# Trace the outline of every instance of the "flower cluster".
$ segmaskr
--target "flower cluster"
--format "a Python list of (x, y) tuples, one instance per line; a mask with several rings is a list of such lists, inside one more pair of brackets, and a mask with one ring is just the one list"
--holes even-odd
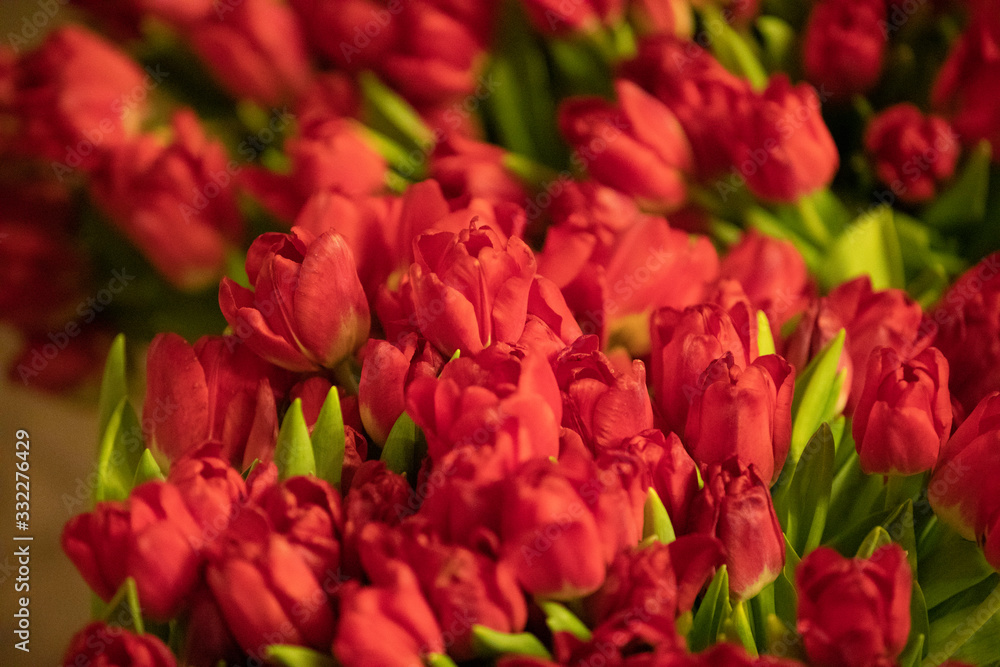
[[(4, 318), (29, 335), (14, 376), (64, 388), (93, 368), (118, 323), (157, 314), (134, 328), (147, 345), (142, 410), (133, 411), (126, 382), (124, 342), (111, 343), (100, 407), (102, 434), (94, 506), (66, 523), (61, 546), (99, 599), (95, 621), (73, 638), (63, 664), (146, 665), (570, 666), (793, 665), (877, 667), (984, 660), (995, 647), (1000, 498), (1000, 268), (997, 230), (1000, 172), (991, 160), (1000, 135), (996, 100), (983, 94), (998, 71), (1000, 16), (990, 3), (821, 0), (809, 3), (718, 1), (203, 0), (178, 3), (77, 1), (98, 31), (62, 25), (31, 50), (0, 53), (0, 151), (15, 167), (0, 169), (0, 186), (14, 203), (0, 217)], [(126, 256), (118, 287), (53, 334), (90, 284), (82, 277)], [(94, 249), (127, 243), (126, 255), (79, 252), (76, 238), (97, 238)], [(44, 274), (45, 309), (33, 307)]]

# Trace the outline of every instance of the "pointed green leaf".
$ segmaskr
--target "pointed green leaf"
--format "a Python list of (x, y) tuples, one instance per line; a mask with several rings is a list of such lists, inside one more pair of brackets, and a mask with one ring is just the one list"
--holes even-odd
[(302, 646), (273, 644), (265, 648), (265, 655), (268, 661), (279, 667), (333, 667), (337, 664), (332, 655), (324, 654)]
[(337, 387), (331, 387), (314, 425), (311, 438), (315, 461), (317, 476), (325, 480), (340, 490), (341, 479), (346, 443), (346, 436), (341, 406)]
[(133, 630), (137, 635), (145, 632), (136, 583), (132, 577), (128, 577), (105, 607), (102, 620), (111, 625)]
[(284, 480), (294, 476), (316, 474), (316, 463), (306, 421), (303, 414), (301, 399), (296, 399), (286, 413), (279, 431), (274, 459), (278, 469), (280, 479)]
[(806, 555), (820, 545), (830, 504), (834, 472), (835, 447), (831, 429), (825, 422), (818, 429), (804, 449), (797, 465), (787, 493), (785, 532), (790, 543), (798, 554)]
[(728, 620), (731, 624), (733, 629), (733, 635), (744, 648), (750, 656), (754, 658), (758, 657), (756, 642), (747, 611), (747, 606), (746, 602), (740, 601), (733, 607), (732, 612)]
[(107, 500), (124, 500), (131, 490), (136, 471), (146, 446), (142, 440), (142, 429), (133, 409), (126, 398), (122, 398), (109, 419), (99, 447), (97, 463), (97, 481), (95, 487), (95, 501), (99, 502)]
[[(919, 660), (925, 653), (926, 639), (930, 632), (928, 613), (926, 602), (918, 582), (914, 579), (912, 584), (910, 609), (911, 623), (911, 629), (906, 648), (904, 649), (903, 656), (910, 656), (909, 660), (911, 664), (919, 664)], [(901, 663), (906, 665), (906, 659), (901, 657)]]
[(478, 624), (472, 627), (472, 641), (474, 653), (479, 657), (488, 658), (509, 654), (533, 656), (547, 659), (551, 658), (551, 654), (537, 637), (528, 632), (513, 634), (500, 632)]
[(917, 546), (914, 525), (913, 500), (908, 499), (893, 511), (882, 525), (890, 536), (893, 542), (897, 543), (905, 552), (914, 578), (918, 578), (917, 559)]
[(841, 329), (832, 341), (816, 355), (801, 374), (796, 376), (792, 406), (793, 425), (790, 451), (785, 465), (794, 467), (797, 463), (804, 447), (822, 423), (830, 421), (835, 415), (829, 413), (832, 405), (836, 402), (835, 389), (839, 395), (837, 377), (838, 367), (846, 336), (845, 330)]
[(133, 479), (132, 489), (147, 481), (159, 480), (163, 480), (165, 477), (149, 449), (145, 449), (142, 454)]
[(259, 458), (255, 458), (247, 468), (241, 473), (241, 476), (245, 482), (252, 473), (261, 462)]
[(763, 58), (768, 69), (772, 71), (781, 70), (787, 70), (788, 60), (796, 41), (796, 33), (794, 28), (787, 22), (775, 16), (763, 15), (756, 20), (756, 28), (761, 38), (763, 49)]
[(404, 411), (391, 429), (381, 455), (381, 459), (389, 469), (399, 474), (412, 474), (416, 472), (421, 462), (422, 456), (420, 440), (422, 436), (419, 429), (410, 417)]
[(918, 667), (920, 664), (925, 643), (925, 634), (918, 634), (912, 638), (900, 656), (897, 662), (902, 667)]
[(928, 607), (933, 608), (955, 595), (981, 583), (993, 574), (994, 570), (986, 561), (982, 551), (975, 542), (964, 539), (950, 527), (939, 521), (933, 542), (926, 547), (921, 543), (918, 576)]
[(866, 536), (856, 554), (856, 557), (865, 559), (870, 558), (877, 549), (892, 542), (891, 535), (881, 526), (877, 526)]
[(758, 352), (760, 356), (775, 354), (776, 350), (774, 340), (769, 321), (766, 315), (763, 311), (757, 311), (758, 339)]
[(425, 656), (425, 661), (428, 667), (457, 667), (457, 666), (453, 659), (446, 654), (431, 653)]
[(672, 542), (677, 538), (670, 518), (666, 509), (654, 488), (650, 485), (644, 507), (644, 517), (643, 538), (654, 537), (659, 543), (668, 544)]
[(126, 398), (128, 393), (126, 369), (125, 338), (124, 334), (118, 334), (114, 339), (105, 364), (98, 405), (98, 432), (102, 434), (106, 433), (109, 421), (122, 399)]
[(862, 275), (870, 276), (873, 288), (877, 290), (904, 287), (903, 261), (898, 236), (895, 228), (892, 209), (886, 206), (879, 206), (861, 216), (838, 236), (829, 249), (824, 263), (818, 275), (824, 287), (828, 289)]
[(688, 636), (689, 646), (693, 652), (699, 652), (716, 642), (724, 621), (731, 613), (729, 594), (728, 572), (724, 564), (718, 570), (712, 580), (695, 614), (692, 628)]
[(768, 79), (767, 73), (750, 44), (743, 36), (731, 27), (720, 10), (713, 5), (707, 4), (701, 7), (702, 18), (712, 35), (711, 44), (712, 52), (721, 63), (733, 73), (746, 77), (755, 89), (760, 90), (766, 87)]
[(539, 606), (546, 615), (546, 624), (553, 633), (562, 632), (569, 633), (581, 641), (585, 642), (590, 641), (592, 634), (589, 628), (574, 614), (566, 606), (554, 601), (539, 601)]
[(962, 596), (962, 604), (945, 616), (931, 621), (927, 656), (922, 664), (931, 667), (937, 666), (951, 658), (979, 665), (994, 665), (1000, 653), (1000, 584), (996, 575)]
[(988, 141), (982, 141), (970, 152), (965, 165), (960, 174), (950, 186), (936, 197), (922, 216), (927, 223), (939, 229), (949, 229), (970, 224), (982, 223), (985, 219), (988, 199), (992, 150)]
[(383, 129), (407, 140), (414, 146), (422, 151), (434, 146), (434, 134), (424, 122), (417, 111), (397, 93), (386, 85), (370, 72), (362, 72), (357, 79), (369, 118), (368, 124), (377, 129)]

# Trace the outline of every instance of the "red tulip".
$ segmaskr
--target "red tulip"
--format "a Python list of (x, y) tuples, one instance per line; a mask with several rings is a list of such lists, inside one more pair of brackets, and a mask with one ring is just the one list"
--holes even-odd
[(599, 98), (577, 98), (564, 103), (560, 110), (559, 123), (562, 133), (582, 158), (587, 170), (598, 182), (608, 185), (634, 197), (647, 208), (665, 211), (677, 208), (687, 198), (683, 174), (691, 168), (691, 152), (681, 127), (671, 110), (630, 81), (620, 80), (615, 83), (619, 101), (617, 107)]
[(577, 2), (567, 3), (560, 0), (524, 0), (524, 6), (535, 28), (545, 34), (555, 35), (573, 32), (591, 32), (599, 29), (604, 25), (612, 25), (621, 20), (626, 4), (624, 0), (581, 0)]
[(705, 486), (692, 504), (689, 531), (717, 536), (725, 548), (730, 592), (736, 599), (748, 600), (777, 578), (784, 566), (785, 558), (785, 540), (775, 512), (768, 488), (756, 472), (753, 465), (743, 468), (734, 457), (721, 464), (709, 465), (705, 479)]
[(948, 365), (942, 354), (932, 346), (911, 359), (902, 359), (893, 348), (880, 347), (874, 350), (868, 364), (864, 387), (853, 417), (852, 431), (862, 470), (868, 474), (909, 475), (931, 469), (937, 461), (940, 448), (951, 433), (952, 409), (948, 387)]
[(723, 357), (713, 362), (704, 373), (701, 385), (691, 404), (684, 432), (684, 441), (693, 458), (702, 465), (721, 463), (735, 455), (743, 465), (755, 465), (763, 479), (773, 482), (781, 471), (790, 446), (791, 430), (791, 404), (795, 371), (787, 362), (776, 354), (759, 357), (744, 369), (735, 364), (732, 352)]
[(933, 199), (939, 185), (952, 178), (960, 151), (958, 137), (947, 121), (936, 115), (924, 115), (914, 104), (902, 103), (885, 109), (870, 122), (864, 137), (865, 147), (874, 160), (876, 172), (880, 180), (891, 188), (894, 194), (906, 203), (920, 203)]
[(266, 645), (278, 643), (304, 646), (327, 651), (334, 634), (334, 611), (328, 594), (302, 554), (285, 536), (273, 531), (263, 513), (248, 508), (238, 516), (219, 540), (212, 544), (205, 572), (205, 579), (230, 631), (244, 651), (258, 653)]
[(824, 0), (814, 6), (806, 28), (803, 47), (803, 60), (808, 79), (822, 90), (840, 98), (847, 98), (854, 94), (864, 94), (876, 84), (880, 76), (888, 37), (884, 27), (887, 12), (884, 0)]
[(1000, 346), (996, 343), (1000, 335), (1000, 252), (988, 256), (960, 277), (944, 295), (930, 315), (939, 330), (934, 342), (947, 359), (950, 367), (950, 387), (952, 395), (967, 413), (972, 411), (984, 396), (1000, 389)]
[(334, 655), (341, 664), (363, 667), (410, 667), (423, 664), (423, 657), (430, 653), (444, 653), (445, 649), (442, 632), (411, 568), (399, 560), (391, 559), (386, 562), (373, 579), (373, 585), (363, 587), (354, 581), (345, 583), (340, 595), (340, 617), (332, 647)]
[(1000, 568), (1000, 501), (1000, 481), (995, 473), (1000, 461), (1000, 394), (994, 392), (983, 399), (942, 447), (940, 456), (928, 485), (928, 497), (936, 514), (964, 537), (978, 542), (984, 549), (987, 560), (995, 568)]
[(221, 444), (220, 456), (243, 469), (255, 459), (268, 460), (275, 446), (278, 427), (277, 403), (282, 399), (290, 380), (288, 373), (262, 360), (233, 336), (205, 336), (192, 347), (178, 335), (167, 333), (154, 338), (147, 355), (147, 384), (143, 412), (143, 425), (151, 440), (150, 445), (173, 461), (211, 441)]
[(128, 576), (135, 579), (144, 614), (157, 620), (167, 621), (178, 614), (197, 582), (205, 534), (190, 513), (180, 492), (173, 485), (162, 482), (149, 482), (134, 489), (127, 503), (105, 502), (98, 505), (94, 511), (76, 516), (67, 523), (62, 533), (62, 548), (91, 588), (105, 601), (109, 601)]
[(742, 304), (738, 304), (728, 312), (716, 304), (703, 304), (689, 307), (682, 311), (668, 307), (654, 312), (651, 319), (652, 356), (650, 361), (653, 388), (661, 415), (668, 429), (683, 433), (692, 401), (699, 392), (702, 375), (712, 362), (728, 353), (733, 354), (734, 364), (740, 368), (747, 368), (757, 357), (756, 317)]
[(175, 657), (164, 643), (152, 634), (138, 635), (122, 628), (107, 625), (103, 622), (96, 621), (89, 624), (74, 635), (62, 660), (63, 667), (76, 667), (80, 665), (88, 665), (92, 667), (175, 667), (177, 663)]
[(215, 281), (224, 272), (226, 251), (243, 241), (244, 224), (238, 209), (229, 168), (230, 162), (221, 144), (206, 137), (194, 113), (184, 109), (173, 116), (171, 141), (165, 144), (158, 135), (147, 134), (110, 148), (105, 162), (93, 175), (91, 186), (97, 204), (111, 217), (112, 221), (140, 250), (169, 281), (183, 289), (197, 289)]
[(864, 667), (894, 663), (905, 646), (910, 629), (911, 574), (905, 552), (896, 544), (889, 544), (876, 550), (869, 559), (845, 558), (826, 546), (818, 548), (803, 559), (796, 571), (796, 586), (798, 590), (798, 628), (811, 664), (820, 667)]
[(223, 313), (238, 337), (245, 339), (247, 346), (263, 358), (292, 371), (311, 371), (321, 367), (334, 368), (357, 350), (368, 337), (370, 318), (368, 304), (358, 277), (353, 256), (341, 237), (332, 231), (315, 237), (301, 228), (294, 228), (291, 234), (267, 233), (257, 238), (248, 250), (246, 269), (255, 290), (245, 289), (227, 277), (221, 282), (219, 298)]
[(124, 53), (89, 31), (77, 26), (64, 26), (50, 32), (42, 44), (19, 61), (15, 73), (16, 91), (14, 101), (16, 114), (22, 125), (19, 144), (29, 153), (55, 161), (59, 177), (81, 167), (89, 171), (99, 164), (107, 150), (123, 143), (136, 135), (147, 108), (148, 91), (169, 75), (158, 68), (148, 75)]
[(223, 531), (238, 508), (247, 499), (247, 490), (243, 479), (237, 470), (232, 467), (228, 461), (216, 457), (202, 456), (185, 456), (171, 465), (167, 481), (179, 490), (191, 515), (206, 534), (206, 539)]
[(295, 97), (306, 89), (309, 83), (310, 68), (305, 48), (305, 38), (292, 10), (277, 0), (242, 0), (237, 3), (220, 3), (207, 15), (200, 20), (180, 27), (181, 31), (212, 72), (237, 97), (248, 98), (263, 105), (274, 106)]
[[(972, 146), (985, 139), (995, 146), (1000, 145), (1000, 123), (998, 119), (998, 100), (993, 95), (983, 95), (981, 91), (994, 89), (1000, 82), (1000, 18), (992, 5), (984, 2), (973, 7), (972, 17), (965, 31), (954, 43), (947, 59), (939, 72), (932, 91), (932, 104), (949, 118), (956, 133), (965, 145)], [(994, 151), (993, 160), (997, 162), (998, 156)]]
[(621, 445), (626, 448), (637, 453), (646, 463), (651, 477), (651, 483), (668, 513), (676, 534), (686, 534), (690, 506), (699, 489), (699, 478), (696, 464), (682, 444), (680, 438), (672, 433), (665, 435), (661, 430), (650, 430), (639, 434)]
[(430, 176), (439, 182), (448, 198), (473, 197), (485, 199), (494, 203), (505, 202), (520, 204), (528, 198), (528, 193), (522, 182), (506, 168), (503, 162), (508, 153), (498, 146), (473, 140), (456, 133), (450, 133), (436, 145), (431, 156)]
[(628, 374), (616, 371), (609, 360), (598, 348), (599, 342), (596, 336), (583, 336), (561, 353), (553, 365), (563, 400), (563, 426), (574, 429), (583, 437), (585, 443), (596, 451), (616, 445), (622, 440), (652, 427), (653, 415), (645, 380), (645, 368), (640, 360), (633, 361)]
[(472, 357), (462, 357), (447, 363), (439, 378), (419, 377), (412, 381), (406, 392), (407, 412), (424, 431), (431, 460), (437, 463), (451, 450), (466, 444), (479, 446), (488, 445), (502, 447), (505, 454), (517, 461), (558, 455), (559, 449), (559, 433), (563, 410), (559, 388), (552, 370), (545, 358), (530, 354), (523, 357), (504, 345), (495, 345)]
[(737, 280), (755, 309), (763, 310), (774, 328), (778, 329), (795, 315), (807, 307), (809, 298), (815, 289), (802, 256), (791, 242), (764, 235), (751, 229), (723, 258), (720, 267), (721, 278)]

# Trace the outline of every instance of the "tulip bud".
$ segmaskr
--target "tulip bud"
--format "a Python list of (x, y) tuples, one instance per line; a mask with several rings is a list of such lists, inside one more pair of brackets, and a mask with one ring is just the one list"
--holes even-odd
[(864, 137), (865, 148), (873, 158), (877, 176), (905, 203), (920, 203), (934, 198), (939, 185), (951, 178), (961, 149), (956, 134), (947, 121), (938, 116), (923, 114), (914, 104), (902, 103), (885, 109), (870, 122)]
[(367, 340), (370, 323), (369, 307), (358, 277), (352, 253), (336, 232), (327, 232), (317, 237), (296, 227), (290, 234), (268, 233), (257, 238), (248, 250), (246, 269), (254, 290), (244, 288), (227, 277), (220, 284), (219, 300), (222, 311), (237, 337), (244, 339), (248, 347), (265, 359), (290, 370), (304, 372), (322, 367), (334, 368), (355, 352)]
[(805, 31), (803, 60), (808, 79), (818, 87), (839, 98), (847, 98), (854, 94), (864, 94), (876, 84), (880, 76), (888, 37), (883, 27), (886, 16), (885, 0), (823, 0), (814, 6)]
[(176, 667), (176, 659), (169, 649), (162, 641), (152, 634), (138, 635), (119, 627), (108, 626), (104, 622), (96, 621), (89, 624), (73, 636), (61, 664), (65, 667), (75, 667), (79, 665), (92, 665), (96, 667)]
[(740, 368), (734, 362), (732, 352), (713, 362), (703, 374), (700, 390), (692, 402), (684, 432), (685, 444), (695, 461), (703, 465), (721, 463), (735, 455), (743, 465), (755, 465), (763, 479), (773, 482), (781, 471), (790, 446), (791, 434), (791, 406), (795, 371), (787, 362), (776, 354), (759, 357), (746, 368)]
[(791, 242), (770, 237), (751, 229), (725, 256), (720, 267), (720, 277), (738, 281), (753, 307), (758, 310), (763, 310), (776, 330), (792, 317), (807, 307), (809, 297), (814, 290), (806, 265), (800, 253)]
[(796, 587), (798, 591), (798, 628), (811, 664), (820, 667), (862, 667), (894, 663), (905, 646), (910, 629), (911, 572), (903, 550), (898, 544), (889, 544), (876, 550), (869, 559), (845, 558), (828, 547), (820, 547), (803, 558), (796, 571)]
[(878, 347), (874, 350), (868, 364), (864, 387), (853, 417), (852, 431), (862, 470), (868, 474), (909, 475), (931, 469), (937, 461), (940, 448), (951, 433), (952, 415), (951, 399), (948, 390), (948, 363), (936, 348), (927, 348), (910, 360), (901, 359), (893, 348)]
[(560, 130), (570, 144), (586, 155), (594, 155), (587, 162), (587, 170), (598, 182), (608, 185), (634, 197), (646, 207), (661, 211), (668, 211), (679, 207), (687, 197), (683, 174), (692, 168), (691, 151), (679, 122), (669, 108), (630, 81), (620, 79), (616, 84), (619, 101), (617, 107), (599, 98), (577, 98), (564, 103), (559, 114)]
[(699, 489), (699, 482), (697, 466), (681, 442), (680, 438), (673, 433), (665, 434), (657, 429), (642, 432), (621, 445), (638, 454), (647, 464), (650, 474), (652, 486), (666, 509), (676, 534), (686, 534), (690, 506)]
[(748, 600), (777, 578), (784, 566), (785, 558), (785, 540), (773, 506), (768, 487), (757, 474), (753, 465), (743, 469), (734, 457), (722, 464), (709, 466), (704, 487), (692, 504), (689, 529), (695, 532), (713, 535), (719, 539), (725, 548), (730, 591), (735, 599)]

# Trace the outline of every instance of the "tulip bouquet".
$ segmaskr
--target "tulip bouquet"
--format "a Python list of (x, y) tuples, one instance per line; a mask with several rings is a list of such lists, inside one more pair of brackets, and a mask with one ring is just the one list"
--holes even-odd
[[(477, 0), (194, 0), (179, 2), (78, 0), (76, 9), (91, 27), (64, 24), (32, 49), (12, 41), (0, 61), (0, 185), (11, 202), (0, 215), (2, 317), (26, 333), (29, 347), (11, 372), (55, 388), (71, 385), (105, 352), (94, 502), (65, 524), (62, 547), (94, 592), (93, 621), (73, 637), (63, 664), (149, 667), (284, 666), (850, 666), (1000, 664), (1000, 257), (1000, 167), (993, 162), (1000, 122), (1000, 8), (993, 0)], [(133, 400), (124, 338), (148, 343), (139, 402)], [(117, 282), (72, 308), (112, 268)]]

